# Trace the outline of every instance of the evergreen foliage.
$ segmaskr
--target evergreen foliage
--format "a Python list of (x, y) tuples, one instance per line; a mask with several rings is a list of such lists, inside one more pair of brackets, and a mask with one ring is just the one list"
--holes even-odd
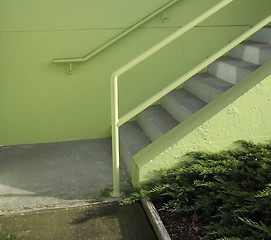
[(188, 154), (194, 157), (195, 161), (171, 170), (162, 171), (160, 180), (145, 185), (122, 201), (124, 204), (131, 203), (143, 198), (163, 203), (162, 210), (174, 212), (189, 212), (192, 214), (196, 211), (201, 213), (209, 219), (209, 224), (206, 226), (204, 240), (220, 239), (223, 240), (229, 239), (233, 240), (240, 239), (250, 240), (255, 239), (271, 239), (271, 149), (271, 144), (254, 144), (250, 142), (242, 141), (237, 141), (241, 144), (241, 148), (216, 153), (196, 152)]
[(14, 240), (19, 239), (19, 238), (21, 234), (19, 233), (6, 234), (5, 232), (1, 231), (1, 224), (0, 227), (0, 240)]

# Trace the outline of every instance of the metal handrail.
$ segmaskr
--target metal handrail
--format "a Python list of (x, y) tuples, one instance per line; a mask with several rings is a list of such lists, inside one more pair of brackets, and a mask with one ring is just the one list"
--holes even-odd
[(171, 1), (161, 7), (149, 15), (145, 17), (138, 22), (133, 25), (124, 31), (107, 42), (90, 53), (83, 57), (67, 58), (65, 58), (53, 59), (53, 63), (70, 63), (70, 64), (74, 62), (84, 62), (90, 59), (102, 51), (107, 48), (133, 31), (154, 17), (160, 13), (164, 11), (170, 7), (174, 4), (178, 2), (180, 0), (171, 0)]
[(184, 79), (188, 79), (191, 74), (192, 77), (192, 70), (180, 78), (158, 93), (119, 119), (118, 112), (118, 80), (119, 76), (126, 72), (170, 43), (215, 13), (234, 0), (222, 0), (221, 2), (212, 7), (208, 10), (172, 34), (167, 37), (163, 40), (145, 52), (114, 72), (111, 77), (111, 113), (112, 135), (112, 150), (113, 172), (113, 191), (110, 195), (114, 197), (118, 197), (122, 195), (120, 188), (119, 163), (119, 132), (118, 128), (123, 124), (142, 111), (176, 87), (181, 83), (185, 81)]
[(186, 73), (163, 89), (162, 89), (157, 93), (147, 100), (129, 112), (119, 119), (117, 125), (119, 127), (142, 111), (146, 108), (154, 103), (160, 99), (174, 89), (184, 82), (203, 69), (220, 57), (222, 56), (240, 43), (249, 37), (264, 26), (271, 22), (271, 15), (270, 15), (260, 22), (251, 28), (243, 34), (218, 51), (210, 57), (209, 57), (204, 61), (191, 70)]

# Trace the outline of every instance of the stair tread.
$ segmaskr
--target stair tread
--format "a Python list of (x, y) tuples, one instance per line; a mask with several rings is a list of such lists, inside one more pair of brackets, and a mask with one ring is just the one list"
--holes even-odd
[(263, 48), (267, 49), (265, 48), (269, 49), (267, 48), (271, 49), (271, 44), (267, 43), (260, 42), (249, 40), (247, 41), (245, 41), (239, 44), (239, 45), (248, 46), (259, 48)]
[(166, 97), (168, 97), (175, 101), (178, 105), (178, 106), (191, 113), (195, 113), (196, 112), (200, 109), (206, 105), (206, 103), (201, 100), (194, 95), (190, 93), (184, 89), (176, 89), (174, 90), (165, 96)]
[(208, 85), (208, 87), (216, 90), (217, 92), (222, 93), (226, 91), (233, 86), (233, 84), (225, 81), (210, 74), (206, 72), (202, 73), (197, 74), (188, 80), (184, 85), (185, 88), (186, 84), (189, 84), (189, 81), (197, 81), (198, 84), (204, 85)]
[(218, 62), (222, 62), (226, 64), (230, 65), (234, 67), (244, 69), (251, 72), (255, 71), (256, 69), (260, 67), (260, 65), (255, 64), (244, 61), (234, 58), (233, 58), (229, 56), (223, 56), (216, 60)]
[(145, 131), (147, 136), (153, 141), (155, 140), (173, 128), (178, 125), (179, 122), (175, 119), (159, 105), (154, 105), (156, 106), (151, 106), (146, 109), (138, 115), (138, 119), (137, 120), (140, 126), (143, 130), (144, 131), (146, 127), (144, 123), (147, 122), (149, 128), (150, 126), (155, 133), (156, 134), (152, 135)]
[(120, 141), (122, 141), (125, 146), (127, 150), (131, 156), (135, 154), (145, 147), (150, 144), (150, 141), (135, 121), (131, 121), (126, 123), (119, 128)]

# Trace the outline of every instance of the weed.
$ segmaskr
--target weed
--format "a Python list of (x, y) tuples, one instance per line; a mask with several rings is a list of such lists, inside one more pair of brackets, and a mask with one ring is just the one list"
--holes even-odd
[(1, 224), (0, 227), (0, 240), (18, 240), (20, 238), (21, 234), (19, 233), (6, 234), (6, 232), (3, 232), (1, 229)]

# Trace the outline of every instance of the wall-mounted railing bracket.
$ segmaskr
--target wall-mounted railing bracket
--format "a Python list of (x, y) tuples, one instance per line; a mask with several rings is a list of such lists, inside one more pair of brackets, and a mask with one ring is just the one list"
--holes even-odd
[(70, 63), (72, 62), (68, 63), (65, 70), (66, 70), (66, 72), (70, 75), (72, 75), (72, 63)]
[(105, 49), (109, 47), (115, 43), (116, 42), (123, 38), (130, 33), (141, 26), (148, 21), (159, 14), (163, 13), (162, 18), (161, 16), (161, 21), (166, 22), (168, 21), (168, 19), (164, 12), (167, 9), (179, 1), (180, 0), (172, 0), (167, 3), (152, 13), (145, 17), (122, 32), (121, 33), (102, 45), (90, 53), (83, 57), (63, 58), (53, 59), (53, 63), (65, 63), (78, 62), (78, 63), (87, 61), (98, 54)]
[(169, 21), (168, 15), (167, 17), (165, 10), (164, 12), (163, 10), (163, 12), (160, 19), (161, 19), (161, 22), (166, 23)]

